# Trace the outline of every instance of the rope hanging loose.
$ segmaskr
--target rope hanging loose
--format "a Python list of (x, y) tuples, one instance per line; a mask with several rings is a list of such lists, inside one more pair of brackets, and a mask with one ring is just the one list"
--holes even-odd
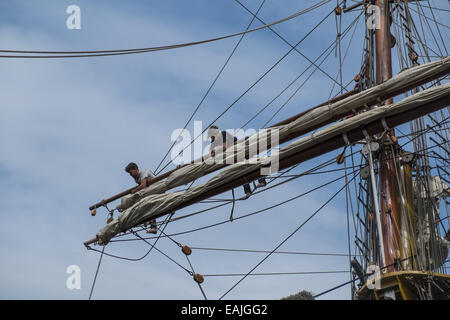
[(98, 273), (101, 263), (104, 251), (104, 250), (106, 246), (103, 246), (103, 247), (98, 264), (97, 268), (93, 282), (90, 293), (89, 298), (90, 301), (91, 299), (92, 295), (96, 282)]

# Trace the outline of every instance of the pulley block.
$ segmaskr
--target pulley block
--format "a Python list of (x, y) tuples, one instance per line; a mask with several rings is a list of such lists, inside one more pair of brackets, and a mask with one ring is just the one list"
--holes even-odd
[(182, 248), (182, 252), (187, 255), (190, 255), (192, 253), (192, 249), (188, 246), (183, 246)]
[(200, 284), (204, 282), (204, 277), (200, 274), (194, 274), (194, 276), (193, 277), (196, 282)]

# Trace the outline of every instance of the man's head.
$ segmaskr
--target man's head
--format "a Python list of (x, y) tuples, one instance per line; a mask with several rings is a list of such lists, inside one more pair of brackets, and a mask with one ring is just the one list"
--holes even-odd
[(131, 162), (125, 167), (125, 171), (130, 174), (133, 178), (135, 178), (139, 175), (139, 171), (138, 167), (136, 163)]
[(216, 135), (217, 137), (220, 133), (220, 132), (217, 126), (213, 125), (208, 129), (208, 131), (207, 133), (209, 138), (211, 138), (211, 142), (214, 142)]

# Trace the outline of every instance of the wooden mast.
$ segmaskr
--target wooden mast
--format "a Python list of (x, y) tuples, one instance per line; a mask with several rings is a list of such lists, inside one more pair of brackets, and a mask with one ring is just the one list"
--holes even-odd
[[(384, 247), (380, 250), (384, 250), (385, 264), (390, 267), (386, 268), (385, 272), (392, 272), (398, 269), (394, 265), (395, 261), (400, 259), (401, 255), (399, 227), (401, 210), (400, 191), (397, 183), (399, 179), (396, 168), (396, 160), (397, 156), (394, 143), (394, 130), (391, 130), (382, 142), (382, 150), (379, 155), (379, 182), (380, 202), (382, 233)], [(392, 78), (391, 41), (390, 25), (391, 21), (389, 2), (388, 0), (376, 0), (376, 5), (379, 9), (379, 22), (378, 28), (375, 30), (376, 56), (376, 83), (379, 84), (391, 78)], [(393, 104), (393, 97), (384, 101), (385, 106)]]

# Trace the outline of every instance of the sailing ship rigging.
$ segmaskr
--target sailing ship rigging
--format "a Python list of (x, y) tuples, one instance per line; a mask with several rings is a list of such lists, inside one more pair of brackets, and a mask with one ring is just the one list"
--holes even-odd
[[(308, 110), (265, 128), (251, 137), (237, 141), (235, 146), (249, 158), (252, 144), (259, 145), (262, 139), (267, 139), (266, 149), (258, 149), (259, 153), (273, 149), (269, 157), (256, 157), (252, 163), (210, 163), (207, 156), (164, 173), (149, 181), (146, 189), (130, 195), (130, 189), (89, 207), (94, 217), (98, 208), (105, 207), (112, 218), (116, 209), (121, 213), (105, 226), (91, 239), (84, 243), (87, 248), (105, 254), (104, 250), (110, 242), (123, 241), (128, 236), (150, 244), (142, 233), (145, 229), (140, 226), (150, 218), (163, 218), (160, 227), (161, 236), (170, 237), (163, 232), (168, 224), (179, 219), (187, 219), (199, 212), (178, 216), (180, 210), (229, 191), (263, 176), (261, 170), (268, 162), (278, 160), (279, 172), (270, 176), (272, 183), (300, 164), (326, 154), (332, 154), (335, 164), (345, 168), (345, 186), (338, 191), (346, 192), (347, 209), (351, 211), (354, 222), (353, 258), (349, 262), (351, 270), (351, 299), (450, 299), (450, 277), (447, 270), (450, 241), (448, 199), (450, 192), (450, 144), (448, 139), (450, 116), (450, 85), (448, 81), (450, 62), (442, 28), (449, 28), (436, 17), (431, 1), (395, 0), (366, 0), (357, 2), (339, 1), (329, 11), (335, 15), (337, 37), (332, 47), (339, 61), (339, 70), (333, 82), (333, 90), (339, 84), (338, 95)], [(355, 23), (342, 30), (343, 21), (347, 15), (356, 12), (364, 18), (365, 26), (375, 23), (375, 28), (365, 27), (360, 71), (348, 85), (343, 84), (341, 43), (344, 36), (350, 35)], [(215, 158), (234, 159), (235, 150), (225, 145), (216, 152)], [(206, 296), (201, 286), (205, 278), (191, 268), (189, 272)], [(233, 198), (220, 201), (221, 205), (232, 205), (231, 222), (236, 199), (233, 191)], [(171, 238), (188, 258), (192, 249)], [(192, 186), (198, 179), (211, 174), (215, 175), (204, 183)], [(121, 198), (121, 203), (113, 210), (108, 209), (108, 203)], [(267, 138), (267, 134), (277, 131), (278, 144)], [(393, 56), (398, 57), (397, 70), (393, 72)], [(317, 58), (311, 65), (319, 69), (321, 64)], [(93, 249), (92, 244), (104, 246), (102, 250)], [(169, 192), (180, 186), (188, 189)], [(290, 52), (296, 50), (297, 45), (291, 45)], [(331, 1), (320, 1), (321, 6)], [(283, 242), (270, 253), (279, 249)], [(302, 173), (291, 178), (300, 178)], [(319, 165), (315, 170), (325, 167)]]

